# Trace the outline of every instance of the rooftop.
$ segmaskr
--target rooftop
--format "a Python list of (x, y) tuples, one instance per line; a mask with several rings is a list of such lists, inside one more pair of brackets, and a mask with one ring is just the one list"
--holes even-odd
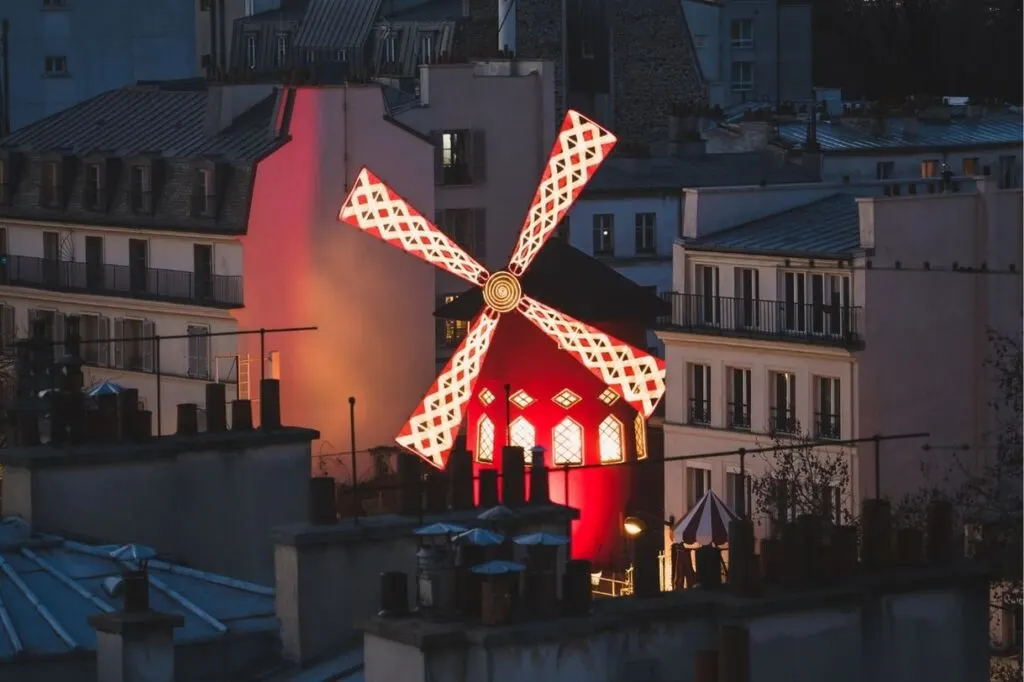
[(698, 250), (812, 256), (835, 256), (852, 254), (860, 248), (859, 212), (854, 194), (838, 193), (820, 200), (702, 237), (684, 240), (687, 249)]
[[(831, 122), (818, 123), (817, 135), (821, 150), (826, 153), (864, 153), (899, 150), (959, 148), (973, 148), (987, 146), (1020, 145), (1024, 142), (1024, 121), (1020, 113), (1008, 112), (992, 113), (978, 118), (952, 117), (948, 121), (930, 120), (918, 120), (913, 131), (908, 131), (904, 119), (891, 119), (886, 122), (887, 134), (881, 136), (873, 134), (869, 126), (840, 118)], [(782, 141), (799, 147), (806, 142), (807, 123), (803, 121), (779, 124), (779, 134)]]
[(683, 188), (802, 183), (817, 181), (812, 173), (800, 166), (783, 162), (778, 155), (764, 152), (746, 152), (731, 154), (709, 154), (693, 158), (659, 157), (633, 159), (611, 158), (600, 169), (585, 190), (585, 195), (623, 192), (678, 191)]
[[(0, 582), (0, 663), (27, 656), (57, 656), (96, 650), (96, 634), (87, 619), (91, 615), (118, 610), (122, 606), (111, 593), (112, 582), (117, 580), (129, 564), (110, 556), (119, 547), (112, 545), (89, 545), (55, 536), (33, 533), (27, 524), (18, 517), (6, 517), (0, 524), (0, 569), (5, 577)], [(175, 630), (175, 642), (179, 645), (202, 643), (233, 635), (256, 633), (277, 636), (278, 624), (275, 616), (274, 589), (157, 560), (148, 562), (151, 590), (151, 607), (158, 611), (183, 616), (185, 625)]]
[(311, 0), (302, 19), (295, 41), (297, 47), (305, 49), (344, 49), (361, 47), (377, 17), (381, 4), (381, 0), (348, 0), (342, 3), (335, 0)]

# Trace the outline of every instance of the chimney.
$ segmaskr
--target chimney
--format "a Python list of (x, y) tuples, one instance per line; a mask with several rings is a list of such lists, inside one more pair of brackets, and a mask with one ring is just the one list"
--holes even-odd
[(430, 467), (426, 474), (426, 511), (429, 513), (442, 513), (446, 511), (448, 507), (448, 502), (447, 498), (449, 485), (448, 472)]
[(153, 416), (152, 411), (146, 410), (139, 410), (136, 414), (136, 424), (134, 434), (134, 438), (139, 441), (145, 441), (152, 437), (153, 423)]
[(174, 629), (183, 626), (184, 620), (181, 615), (156, 612), (148, 608), (148, 578), (144, 570), (125, 573), (116, 589), (123, 597), (123, 610), (89, 616), (89, 623), (96, 631), (96, 656), (97, 682), (175, 682), (175, 661)]
[(498, 489), (498, 473), (496, 469), (490, 468), (480, 469), (478, 481), (478, 503), (480, 507), (487, 508), (491, 508), (499, 504)]
[(498, 0), (498, 50), (514, 54), (517, 48), (516, 43), (516, 0)]
[(324, 476), (310, 478), (309, 522), (314, 525), (328, 525), (337, 523), (336, 483), (334, 478)]
[(117, 394), (103, 394), (96, 397), (97, 411), (95, 416), (98, 426), (96, 437), (97, 442), (104, 443), (112, 443), (118, 441), (119, 431), (118, 413), (119, 399)]
[(541, 446), (536, 446), (531, 450), (532, 458), (532, 464), (530, 472), (530, 485), (529, 504), (541, 505), (550, 503), (549, 484), (549, 469), (546, 465), (545, 454), (545, 449)]
[(232, 402), (232, 431), (251, 431), (253, 428), (252, 411), (252, 405), (250, 400), (236, 400)]
[(420, 486), (420, 463), (418, 458), (411, 454), (400, 451), (397, 455), (397, 474), (399, 490), (398, 509), (398, 514), (405, 516), (418, 516), (422, 510), (422, 502)]
[(954, 561), (956, 554), (956, 544), (954, 540), (954, 512), (953, 505), (945, 500), (932, 500), (927, 507), (927, 539), (926, 551), (928, 563), (935, 566), (948, 565)]
[(861, 517), (862, 521), (862, 562), (866, 570), (874, 570), (887, 568), (890, 564), (891, 552), (891, 510), (890, 503), (883, 499), (865, 499), (862, 503)]
[(138, 428), (139, 396), (137, 388), (123, 388), (117, 395), (118, 427), (118, 440), (136, 440)]
[(227, 430), (226, 399), (226, 394), (225, 385), (219, 382), (207, 383), (205, 387), (206, 398), (207, 432), (212, 433), (221, 433)]
[(736, 625), (723, 625), (719, 632), (718, 682), (749, 682), (751, 674), (750, 667), (750, 638), (748, 629), (744, 626)]
[(502, 450), (502, 503), (508, 507), (515, 507), (522, 506), (525, 502), (525, 484), (524, 453), (523, 448), (515, 446), (504, 446)]
[(194, 403), (182, 403), (177, 406), (177, 434), (184, 436), (195, 436), (198, 432), (198, 406)]
[(472, 455), (465, 447), (465, 440), (460, 438), (457, 442), (456, 446), (449, 459), (448, 466), (451, 507), (455, 510), (461, 510), (472, 509), (474, 505)]
[(280, 382), (276, 379), (262, 379), (260, 382), (260, 429), (267, 430), (279, 429), (281, 425), (280, 398)]
[(591, 579), (591, 563), (586, 560), (574, 559), (566, 562), (563, 578), (563, 587), (562, 592), (565, 605), (566, 615), (586, 615), (590, 613), (593, 599)]

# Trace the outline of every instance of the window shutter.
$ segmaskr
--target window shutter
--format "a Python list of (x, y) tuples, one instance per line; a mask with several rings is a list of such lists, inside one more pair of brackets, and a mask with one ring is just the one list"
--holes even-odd
[(109, 340), (109, 318), (102, 316), (97, 316), (97, 331), (96, 335), (97, 349), (96, 353), (97, 363), (101, 366), (105, 366), (109, 365), (109, 349), (110, 345)]
[(472, 255), (479, 260), (486, 258), (486, 208), (477, 208), (472, 210), (472, 235), (473, 251)]
[(54, 346), (54, 358), (58, 359), (64, 355), (65, 349), (64, 345), (65, 331), (65, 315), (56, 311), (54, 314), (53, 334)]
[(114, 325), (113, 366), (116, 368), (124, 368), (124, 318), (114, 318)]
[(142, 361), (144, 371), (154, 371), (154, 361), (156, 341), (153, 337), (155, 336), (155, 324), (151, 321), (145, 320), (142, 325), (142, 335), (146, 340), (142, 341), (143, 356)]
[(472, 132), (470, 156), (472, 177), (473, 184), (480, 184), (486, 182), (486, 153), (485, 130), (474, 130)]
[(430, 134), (430, 138), (434, 146), (434, 181), (435, 185), (444, 185), (443, 148), (442, 132), (434, 130)]
[(202, 340), (198, 335), (200, 328), (195, 326), (188, 326), (187, 331), (188, 337), (188, 377), (199, 377), (199, 342)]

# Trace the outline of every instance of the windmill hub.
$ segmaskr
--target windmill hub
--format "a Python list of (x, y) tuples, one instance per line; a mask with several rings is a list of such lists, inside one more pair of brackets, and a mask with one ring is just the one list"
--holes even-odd
[(522, 296), (522, 291), (519, 279), (507, 271), (500, 271), (491, 275), (487, 280), (483, 288), (483, 295), (485, 303), (499, 313), (506, 313), (516, 309)]

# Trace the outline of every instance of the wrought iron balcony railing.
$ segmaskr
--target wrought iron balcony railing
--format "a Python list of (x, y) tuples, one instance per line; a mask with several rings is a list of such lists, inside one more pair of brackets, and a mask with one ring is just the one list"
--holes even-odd
[(689, 420), (691, 424), (708, 425), (711, 423), (711, 404), (710, 400), (697, 398), (690, 398), (689, 405), (690, 403)]
[(795, 416), (795, 411), (792, 406), (787, 407), (771, 407), (769, 417), (769, 428), (772, 433), (785, 434), (797, 434), (801, 431), (798, 422)]
[(815, 437), (822, 439), (833, 439), (837, 440), (841, 438), (840, 418), (838, 414), (817, 412), (815, 414)]
[(863, 342), (860, 331), (862, 308), (825, 303), (813, 303), (807, 304), (746, 298), (735, 298), (673, 292), (665, 292), (662, 296), (670, 306), (670, 313), (659, 320), (659, 326), (668, 330), (793, 341), (806, 343), (850, 347), (859, 347)]
[(199, 278), (194, 272), (153, 268), (65, 261), (26, 256), (0, 255), (0, 284), (49, 290), (132, 298), (155, 299), (203, 305), (233, 307), (242, 306), (242, 276), (213, 275)]
[(750, 417), (750, 408), (749, 404), (731, 402), (727, 404), (726, 421), (727, 428), (738, 430), (750, 430), (751, 426)]

